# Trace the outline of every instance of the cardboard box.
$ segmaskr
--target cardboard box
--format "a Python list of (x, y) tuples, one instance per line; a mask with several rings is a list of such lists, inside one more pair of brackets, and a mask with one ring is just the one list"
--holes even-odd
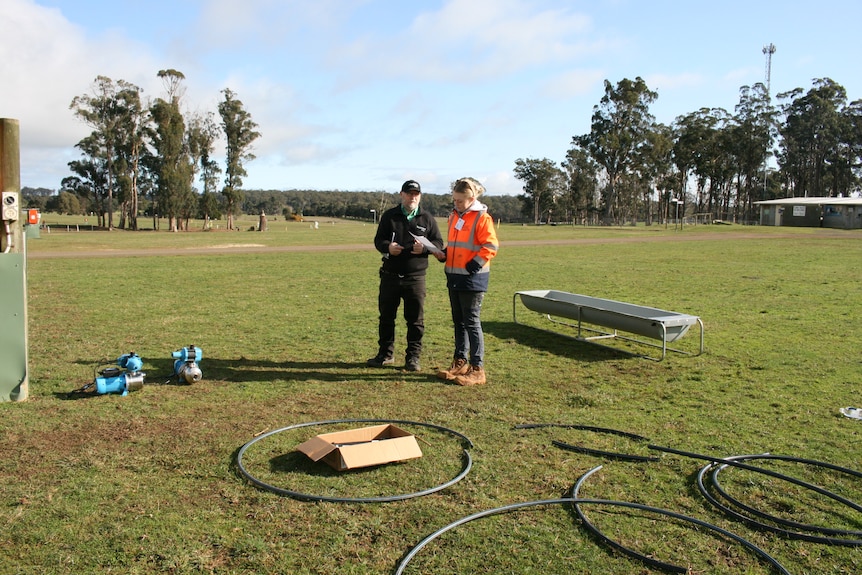
[(384, 424), (375, 426), (318, 435), (297, 446), (297, 450), (305, 454), (316, 462), (322, 460), (338, 471), (377, 465), (421, 457), (422, 453), (415, 436), (391, 424)]

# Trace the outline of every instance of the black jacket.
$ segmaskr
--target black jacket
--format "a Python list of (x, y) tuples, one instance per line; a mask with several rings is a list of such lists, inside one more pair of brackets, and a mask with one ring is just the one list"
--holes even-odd
[[(419, 207), (419, 212), (412, 220), (408, 221), (399, 205), (384, 212), (381, 216), (374, 242), (376, 249), (383, 254), (382, 263), (382, 270), (388, 273), (405, 276), (426, 274), (429, 253), (426, 248), (421, 254), (412, 254), (412, 248), (415, 241), (411, 233), (420, 236), (424, 236), (439, 249), (443, 249), (443, 240), (436, 221), (434, 217)], [(389, 247), (393, 240), (405, 248), (398, 257), (389, 254)]]

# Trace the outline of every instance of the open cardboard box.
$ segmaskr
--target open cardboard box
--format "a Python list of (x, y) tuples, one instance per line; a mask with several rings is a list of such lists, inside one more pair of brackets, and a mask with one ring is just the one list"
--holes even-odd
[(391, 424), (383, 424), (367, 427), (318, 435), (299, 445), (296, 449), (305, 454), (315, 462), (322, 460), (338, 471), (377, 465), (421, 457), (422, 453), (415, 436)]

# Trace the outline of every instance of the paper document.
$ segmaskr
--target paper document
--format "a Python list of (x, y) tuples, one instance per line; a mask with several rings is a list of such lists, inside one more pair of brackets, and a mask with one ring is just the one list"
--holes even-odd
[(436, 254), (442, 253), (442, 251), (425, 237), (416, 235), (411, 232), (412, 236), (431, 253)]

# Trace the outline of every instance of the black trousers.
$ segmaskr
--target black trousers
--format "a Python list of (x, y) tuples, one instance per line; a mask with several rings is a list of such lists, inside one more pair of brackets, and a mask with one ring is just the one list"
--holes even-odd
[(395, 337), (397, 313), (403, 299), (404, 305), (403, 314), (407, 328), (407, 346), (405, 352), (407, 358), (413, 357), (418, 358), (421, 353), (424, 330), (424, 305), (426, 294), (426, 281), (425, 274), (403, 277), (381, 271), (378, 303), (379, 307), (379, 357), (393, 357), (395, 348)]

